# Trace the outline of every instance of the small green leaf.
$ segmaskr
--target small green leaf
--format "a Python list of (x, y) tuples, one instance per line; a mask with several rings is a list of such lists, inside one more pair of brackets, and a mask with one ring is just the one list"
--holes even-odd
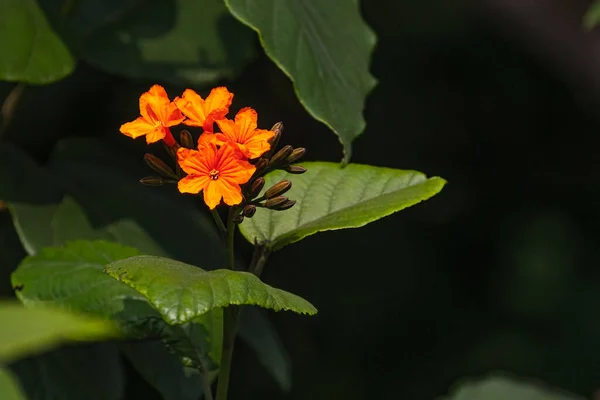
[(0, 61), (0, 79), (35, 84), (47, 84), (58, 80), (70, 74), (74, 67), (75, 62), (69, 51), (49, 24), (44, 14), (35, 0), (1, 0), (0, 5), (0, 50), (2, 54)]
[(528, 382), (523, 381), (496, 374), (481, 380), (462, 383), (458, 385), (451, 395), (439, 400), (545, 400), (584, 400), (574, 395), (544, 386), (538, 383)]
[(71, 340), (82, 341), (95, 341), (117, 336), (118, 330), (110, 321), (100, 320), (73, 314), (64, 311), (47, 308), (38, 308), (32, 309), (24, 308), (21, 304), (10, 302), (1, 302), (0, 307), (0, 317), (3, 327), (0, 331), (0, 363), (6, 363), (16, 359), (46, 351), (63, 343)]
[[(94, 30), (86, 29), (85, 40), (79, 46), (83, 58), (93, 65), (108, 72), (133, 78), (164, 79), (175, 83), (196, 84), (210, 84), (222, 79), (234, 77), (256, 55), (253, 32), (231, 17), (222, 0), (159, 0), (131, 6), (131, 12), (122, 12), (107, 24), (96, 26)], [(74, 32), (74, 36), (82, 36), (78, 32)], [(91, 1), (90, 8), (96, 6)]]
[(307, 301), (295, 295), (265, 284), (258, 278), (250, 273), (228, 270), (205, 271), (201, 268), (166, 258), (150, 256), (138, 256), (110, 263), (104, 271), (111, 276), (135, 289), (145, 296), (169, 324), (182, 324), (217, 307), (225, 307), (229, 305), (255, 305), (275, 310), (287, 310), (310, 315), (316, 314), (317, 310)]
[(18, 380), (10, 370), (5, 368), (0, 367), (0, 398), (7, 400), (27, 400), (27, 398), (22, 390)]
[(248, 307), (243, 310), (240, 316), (239, 329), (238, 334), (242, 340), (244, 340), (248, 346), (254, 350), (259, 360), (279, 385), (282, 390), (287, 393), (291, 388), (291, 364), (286, 351), (276, 330), (262, 310)]
[(298, 202), (290, 210), (278, 211), (259, 209), (253, 218), (245, 220), (240, 226), (241, 233), (252, 243), (256, 237), (260, 242), (265, 242), (272, 250), (276, 250), (305, 237), (321, 231), (360, 227), (432, 197), (440, 191), (445, 184), (445, 180), (437, 177), (428, 178), (420, 172), (354, 164), (343, 167), (333, 163), (318, 162), (302, 163), (308, 170), (304, 175), (291, 175), (282, 171), (276, 171), (266, 176), (266, 189), (284, 178), (293, 181), (292, 189), (285, 195)]
[(583, 20), (583, 26), (588, 30), (592, 30), (597, 26), (600, 21), (600, 1), (595, 1), (588, 9), (585, 14)]
[(234, 16), (258, 32), (266, 53), (293, 81), (299, 100), (313, 117), (330, 127), (338, 136), (344, 148), (344, 158), (347, 163), (351, 155), (351, 142), (365, 129), (365, 122), (362, 115), (365, 104), (365, 98), (377, 83), (369, 72), (370, 56), (376, 42), (376, 36), (361, 18), (357, 1), (341, 0), (225, 0), (226, 4)]
[[(44, 248), (37, 255), (25, 258), (12, 276), (12, 284), (20, 300), (27, 306), (48, 305), (115, 320), (125, 335), (136, 338), (156, 337), (161, 338), (169, 345), (186, 364), (197, 368), (201, 363), (206, 370), (213, 370), (220, 360), (221, 331), (222, 317), (219, 310), (193, 320), (190, 326), (172, 327), (165, 323), (156, 309), (151, 306), (147, 299), (135, 290), (103, 273), (103, 268), (110, 262), (139, 254), (137, 250), (129, 247), (101, 241), (74, 241), (61, 248)], [(196, 337), (190, 338), (190, 333)]]

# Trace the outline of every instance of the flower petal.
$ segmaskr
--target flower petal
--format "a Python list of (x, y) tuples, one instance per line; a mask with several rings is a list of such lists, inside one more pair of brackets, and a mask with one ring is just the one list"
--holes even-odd
[(165, 113), (165, 108), (169, 105), (170, 101), (164, 88), (159, 85), (153, 85), (148, 92), (143, 93), (140, 97), (139, 103), (141, 115), (150, 122), (155, 122), (162, 121)]
[(241, 189), (239, 185), (233, 182), (231, 182), (225, 179), (217, 179), (215, 183), (225, 203), (230, 206), (236, 205), (242, 203), (242, 198)]
[(249, 159), (253, 159), (259, 157), (270, 149), (272, 147), (268, 141), (274, 136), (274, 131), (264, 130), (255, 130), (252, 135), (244, 143), (247, 151), (246, 154)]
[(235, 140), (240, 143), (244, 143), (252, 134), (257, 127), (257, 120), (258, 118), (257, 113), (253, 108), (247, 107), (242, 109), (236, 114), (235, 119), (235, 123), (237, 130), (237, 137)]
[(184, 193), (188, 193), (197, 194), (201, 191), (204, 190), (210, 181), (210, 177), (204, 176), (188, 175), (180, 180), (178, 183), (178, 188), (179, 192)]
[(120, 128), (120, 132), (129, 137), (136, 138), (153, 132), (156, 128), (154, 124), (150, 123), (142, 117), (138, 117), (136, 120), (123, 124)]
[(221, 194), (219, 180), (213, 180), (209, 179), (209, 181), (206, 186), (203, 193), (204, 197), (204, 201), (211, 210), (213, 209), (220, 203), (222, 195)]
[(175, 103), (170, 103), (165, 109), (165, 118), (162, 122), (165, 127), (169, 127), (178, 125), (184, 121), (185, 117), (178, 108)]
[[(147, 134), (146, 137), (147, 144), (149, 144), (160, 141), (162, 139), (166, 139), (166, 136), (170, 136), (171, 141), (175, 142), (168, 128), (165, 128), (161, 126), (159, 126), (152, 131)], [(170, 146), (174, 143), (166, 143)]]
[(207, 155), (210, 156), (210, 154), (206, 154), (206, 152), (202, 152), (181, 147), (177, 152), (177, 159), (178, 163), (184, 172), (200, 176), (204, 176), (208, 177), (210, 169), (212, 169), (207, 159)]
[(213, 132), (213, 125), (216, 120), (224, 119), (229, 110), (229, 106), (230, 106), (234, 95), (228, 91), (226, 87), (219, 87), (212, 89), (204, 104), (204, 112), (206, 117), (203, 125), (203, 129), (209, 132)]
[(236, 128), (235, 123), (233, 120), (227, 119), (223, 119), (221, 120), (217, 120), (215, 121), (219, 127), (223, 135), (227, 136), (230, 140), (236, 141)]
[(181, 98), (177, 98), (173, 101), (179, 109), (188, 119), (184, 123), (189, 126), (202, 126), (206, 120), (206, 116), (204, 112), (204, 105), (205, 101), (194, 90), (186, 89)]

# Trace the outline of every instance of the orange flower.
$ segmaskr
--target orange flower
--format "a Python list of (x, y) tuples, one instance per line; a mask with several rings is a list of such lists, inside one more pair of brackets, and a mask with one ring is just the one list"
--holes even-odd
[(181, 168), (189, 175), (179, 181), (178, 188), (181, 193), (188, 193), (197, 194), (203, 190), (204, 201), (210, 209), (214, 209), (222, 199), (226, 204), (231, 206), (241, 203), (242, 199), (241, 189), (239, 185), (248, 182), (256, 168), (245, 160), (240, 159), (235, 147), (226, 143), (218, 149), (216, 145), (206, 140), (201, 151), (179, 148), (177, 154), (178, 162)]
[(172, 146), (176, 143), (170, 131), (169, 127), (180, 124), (185, 118), (175, 104), (169, 100), (168, 96), (164, 88), (159, 85), (153, 85), (149, 91), (142, 94), (139, 101), (140, 113), (142, 115), (135, 120), (124, 124), (120, 127), (120, 131), (127, 136), (134, 138), (145, 135), (148, 144), (164, 139), (167, 145)]
[(235, 122), (228, 119), (218, 120), (216, 121), (223, 134), (217, 134), (218, 144), (224, 143), (226, 138), (236, 143), (238, 147), (245, 157), (252, 159), (256, 158), (260, 156), (270, 149), (270, 145), (268, 141), (274, 136), (274, 132), (267, 130), (257, 129), (257, 114), (254, 109), (247, 107), (240, 110), (235, 117)]
[(218, 87), (211, 90), (210, 94), (205, 100), (194, 91), (190, 89), (186, 89), (181, 98), (175, 99), (175, 104), (188, 119), (183, 123), (189, 126), (196, 126), (201, 127), (207, 132), (213, 132), (213, 125), (215, 120), (223, 119), (228, 112), (232, 101), (233, 95), (224, 87)]

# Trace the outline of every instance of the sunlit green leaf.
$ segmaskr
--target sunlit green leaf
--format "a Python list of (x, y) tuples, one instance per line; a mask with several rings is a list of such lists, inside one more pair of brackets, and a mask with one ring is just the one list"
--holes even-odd
[(220, 270), (206, 271), (194, 266), (166, 258), (149, 256), (138, 256), (114, 262), (108, 265), (105, 270), (109, 275), (142, 293), (170, 324), (182, 324), (215, 308), (231, 305), (256, 305), (278, 311), (286, 310), (313, 315), (318, 311), (307, 301), (295, 295), (265, 284), (253, 274), (229, 270)]
[(5, 368), (0, 367), (0, 398), (7, 400), (27, 400), (27, 398), (22, 390), (18, 381), (14, 375), (11, 371)]
[(2, 54), (0, 61), (0, 79), (8, 81), (15, 81), (36, 84), (46, 84), (59, 80), (72, 72), (75, 62), (68, 49), (49, 24), (44, 14), (35, 0), (0, 0), (0, 50)]
[(29, 309), (24, 307), (20, 304), (11, 302), (1, 302), (0, 307), (0, 319), (3, 327), (0, 331), (0, 363), (6, 363), (30, 355), (40, 353), (68, 341), (74, 340), (81, 341), (91, 341), (104, 339), (117, 336), (118, 330), (110, 321), (100, 320), (73, 314), (64, 311), (46, 308)]
[(439, 400), (544, 400), (583, 400), (583, 399), (557, 389), (550, 388), (536, 382), (527, 382), (500, 375), (494, 375), (482, 380), (466, 382), (460, 384), (453, 390), (451, 395)]
[[(26, 257), (12, 276), (12, 284), (18, 296), (25, 305), (32, 307), (47, 304), (62, 308), (112, 319), (116, 321), (125, 335), (140, 338), (153, 337), (164, 340), (186, 364), (198, 367), (200, 363), (208, 370), (215, 369), (220, 359), (221, 319), (220, 311), (194, 319), (189, 327), (172, 327), (167, 325), (145, 297), (135, 290), (103, 273), (103, 268), (110, 262), (139, 254), (137, 250), (129, 247), (101, 241), (76, 241), (68, 243), (64, 248), (44, 248), (35, 256)], [(196, 336), (190, 339), (187, 335), (192, 333)]]
[(365, 122), (362, 115), (367, 95), (377, 82), (369, 72), (370, 56), (376, 42), (375, 35), (360, 16), (358, 2), (347, 0), (226, 0), (225, 2), (234, 16), (258, 32), (263, 46), (267, 54), (293, 81), (299, 100), (313, 117), (329, 126), (338, 136), (344, 148), (345, 160), (349, 161), (351, 154), (351, 142), (365, 129)]
[(428, 178), (420, 172), (352, 164), (343, 168), (334, 163), (312, 162), (303, 164), (308, 170), (304, 175), (291, 175), (282, 171), (276, 171), (266, 176), (266, 188), (284, 179), (290, 179), (293, 184), (292, 189), (285, 195), (298, 202), (290, 210), (278, 211), (259, 209), (253, 218), (245, 220), (240, 226), (240, 230), (249, 241), (254, 242), (255, 238), (267, 244), (271, 249), (276, 250), (305, 237), (321, 231), (359, 227), (430, 198), (436, 194), (443, 188), (445, 181), (439, 177)]

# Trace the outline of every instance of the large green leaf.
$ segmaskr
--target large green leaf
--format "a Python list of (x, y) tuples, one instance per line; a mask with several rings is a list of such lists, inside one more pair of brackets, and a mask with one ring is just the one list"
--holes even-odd
[(440, 400), (545, 400), (583, 400), (580, 397), (535, 383), (522, 381), (500, 375), (494, 375), (485, 379), (477, 381), (467, 382), (458, 385), (451, 395)]
[(258, 32), (263, 46), (267, 54), (293, 81), (299, 100), (313, 117), (329, 126), (338, 135), (344, 149), (346, 163), (351, 157), (351, 142), (366, 128), (362, 114), (365, 104), (365, 98), (377, 82), (369, 72), (370, 57), (377, 38), (360, 16), (358, 1), (346, 0), (224, 0), (233, 15)]
[[(116, 11), (112, 9), (107, 10), (100, 0), (88, 0), (79, 7), (91, 11), (72, 15), (70, 27), (82, 57), (95, 66), (111, 73), (137, 78), (168, 80), (176, 83), (207, 84), (232, 77), (255, 56), (253, 32), (231, 17), (222, 0), (155, 0), (131, 4)], [(92, 10), (97, 10), (95, 21), (83, 27), (77, 20), (94, 21)], [(114, 17), (102, 22), (103, 12)]]
[(72, 72), (75, 63), (69, 51), (49, 24), (44, 14), (35, 0), (1, 0), (0, 5), (0, 51), (2, 55), (0, 62), (0, 79), (35, 84), (47, 84), (63, 78)]
[(257, 277), (250, 273), (228, 270), (205, 271), (201, 268), (166, 258), (150, 256), (139, 256), (113, 262), (105, 268), (105, 272), (116, 279), (125, 283), (143, 294), (170, 324), (182, 324), (213, 309), (230, 305), (256, 305), (278, 311), (287, 310), (310, 315), (316, 314), (317, 310), (307, 301), (295, 295), (265, 284)]
[[(12, 283), (20, 300), (27, 306), (49, 305), (112, 319), (116, 321), (125, 335), (137, 338), (157, 337), (164, 340), (186, 364), (197, 367), (201, 364), (208, 370), (215, 369), (220, 359), (221, 316), (219, 311), (194, 319), (189, 327), (172, 327), (167, 325), (145, 297), (127, 285), (113, 279), (102, 272), (103, 268), (110, 262), (139, 254), (136, 249), (101, 241), (74, 241), (61, 248), (46, 248), (41, 250), (38, 255), (27, 257), (12, 275)], [(198, 337), (188, 338), (190, 332)]]
[(22, 357), (43, 352), (62, 343), (70, 340), (85, 341), (95, 341), (117, 336), (118, 330), (110, 321), (91, 318), (73, 314), (60, 310), (45, 308), (28, 309), (17, 303), (9, 302), (0, 302), (0, 319), (3, 327), (0, 331), (0, 363), (6, 363)]
[(308, 170), (304, 175), (291, 175), (282, 171), (276, 171), (266, 176), (266, 189), (284, 178), (293, 181), (293, 186), (286, 196), (298, 201), (294, 207), (285, 211), (273, 211), (265, 209), (259, 209), (253, 218), (245, 220), (240, 226), (241, 233), (252, 243), (256, 239), (267, 244), (272, 250), (277, 250), (288, 244), (298, 241), (305, 237), (321, 231), (359, 227), (430, 198), (443, 188), (446, 181), (438, 177), (428, 178), (420, 172), (352, 164), (343, 168), (333, 163), (312, 162), (303, 164)]
[(0, 367), (0, 398), (7, 400), (27, 400), (27, 398), (22, 390), (18, 381), (12, 372), (8, 369)]

